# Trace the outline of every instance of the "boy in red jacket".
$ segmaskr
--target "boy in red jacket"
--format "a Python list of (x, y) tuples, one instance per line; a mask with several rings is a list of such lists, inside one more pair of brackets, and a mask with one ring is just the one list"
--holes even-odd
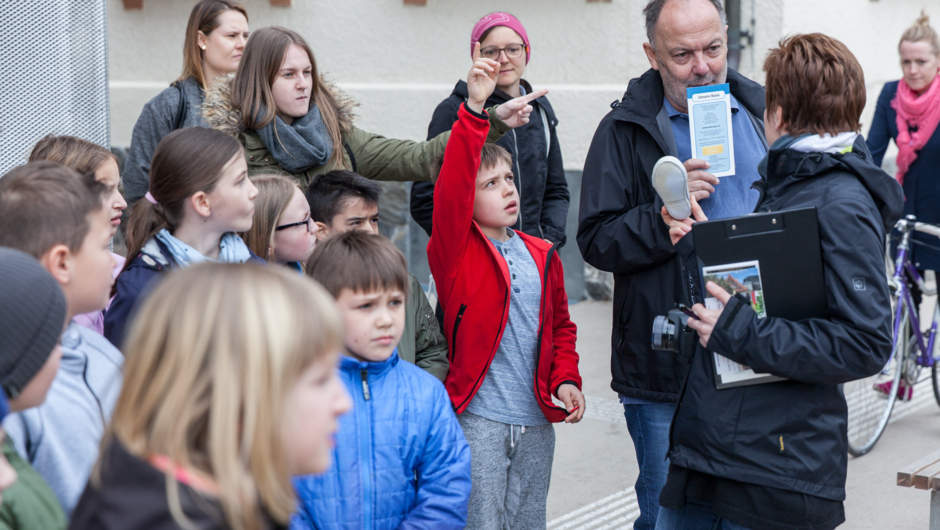
[[(451, 365), (445, 384), (472, 452), (472, 485), (467, 528), (544, 528), (555, 437), (552, 422), (580, 422), (585, 406), (575, 349), (576, 326), (570, 321), (562, 265), (553, 244), (508, 228), (516, 223), (520, 202), (513, 180), (510, 154), (496, 145), (484, 145), (489, 126), (483, 105), (495, 87), (499, 63), (480, 57), (478, 42), (474, 54), (475, 62), (468, 75), (469, 96), (453, 128), (434, 193), (433, 233), (428, 246), (429, 264), (439, 290)], [(521, 124), (527, 122), (531, 107), (527, 105), (513, 116)], [(546, 90), (530, 94), (525, 102), (543, 96)], [(563, 408), (552, 403), (553, 393), (565, 404)]]

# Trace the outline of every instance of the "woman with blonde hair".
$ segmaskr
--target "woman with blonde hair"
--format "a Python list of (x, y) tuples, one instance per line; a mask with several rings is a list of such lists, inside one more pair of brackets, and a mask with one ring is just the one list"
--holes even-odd
[[(209, 126), (238, 137), (245, 147), (250, 174), (273, 173), (293, 176), (304, 187), (316, 176), (335, 169), (347, 169), (371, 179), (397, 181), (430, 180), (431, 161), (443, 155), (449, 133), (426, 142), (391, 139), (361, 130), (353, 125), (352, 109), (355, 105), (347, 96), (327, 83), (320, 75), (312, 50), (299, 34), (286, 28), (273, 26), (254, 31), (235, 75), (230, 82), (220, 83), (207, 95), (202, 111)], [(527, 123), (532, 109), (528, 102), (548, 92), (543, 90), (507, 102), (490, 110), (490, 141), (496, 141), (510, 129)]]
[(255, 206), (253, 221), (251, 229), (239, 234), (251, 251), (264, 260), (291, 268), (302, 274), (304, 264), (316, 245), (315, 225), (311, 217), (311, 211), (302, 191), (292, 178), (276, 175), (258, 175), (251, 179), (258, 191), (254, 202)]
[(170, 132), (179, 128), (205, 125), (200, 110), (206, 92), (214, 86), (219, 77), (232, 73), (237, 69), (249, 35), (248, 16), (245, 8), (231, 0), (201, 0), (192, 9), (186, 30), (183, 48), (183, 72), (177, 80), (145, 105), (133, 130), (131, 143), (122, 176), (128, 203), (133, 204), (148, 192), (150, 160), (158, 144)]
[(72, 519), (71, 529), (174, 529), (181, 528), (254, 530), (285, 527), (295, 509), (295, 495), (290, 476), (323, 472), (330, 466), (331, 441), (338, 419), (352, 405), (335, 371), (342, 340), (341, 324), (330, 296), (322, 287), (281, 268), (225, 264), (201, 264), (172, 273), (143, 304), (131, 328), (127, 342), (124, 386), (103, 444), (102, 455)]
[[(881, 165), (889, 144), (893, 140), (898, 148), (896, 180), (901, 183), (904, 193), (904, 215), (915, 215), (920, 222), (940, 224), (940, 210), (936, 206), (940, 201), (940, 180), (935, 175), (940, 162), (940, 78), (940, 39), (936, 30), (930, 26), (927, 14), (923, 11), (915, 23), (903, 33), (898, 47), (903, 78), (898, 81), (886, 83), (878, 99), (874, 117), (866, 142), (876, 165)], [(912, 262), (922, 275), (927, 270), (940, 270), (940, 250), (936, 249), (934, 237), (917, 232), (913, 232)], [(897, 390), (900, 400), (913, 399), (913, 389), (902, 381)], [(921, 302), (921, 291), (914, 285), (911, 290), (916, 304)], [(891, 381), (878, 385), (879, 390), (887, 393), (891, 392)]]

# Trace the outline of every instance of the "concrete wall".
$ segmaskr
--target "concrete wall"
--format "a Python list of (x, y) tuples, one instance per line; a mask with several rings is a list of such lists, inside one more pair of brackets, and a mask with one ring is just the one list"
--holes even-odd
[[(560, 139), (568, 169), (581, 169), (595, 127), (611, 101), (621, 96), (629, 80), (649, 68), (640, 46), (645, 39), (641, 12), (646, 0), (614, 0), (608, 3), (579, 0), (515, 0), (467, 2), (431, 0), (423, 7), (403, 5), (402, 0), (295, 0), (292, 8), (271, 8), (267, 0), (245, 0), (253, 29), (277, 23), (298, 30), (309, 40), (323, 69), (360, 102), (360, 127), (397, 138), (423, 139), (432, 110), (469, 67), (469, 30), (480, 15), (499, 9), (511, 11), (525, 23), (533, 46), (533, 57), (525, 77), (539, 87), (547, 87), (560, 119)], [(740, 71), (756, 79), (763, 79), (761, 68), (764, 55), (784, 34), (819, 31), (841, 38), (855, 53), (866, 71), (872, 107), (883, 82), (900, 77), (896, 51), (897, 38), (925, 6), (940, 24), (940, 9), (934, 0), (742, 0), (742, 26), (748, 27), (754, 11), (756, 44), (742, 52)], [(180, 74), (183, 32), (193, 0), (145, 0), (143, 11), (125, 11), (120, 0), (108, 0), (112, 122), (112, 143), (116, 146), (129, 146), (132, 127), (144, 103)]]

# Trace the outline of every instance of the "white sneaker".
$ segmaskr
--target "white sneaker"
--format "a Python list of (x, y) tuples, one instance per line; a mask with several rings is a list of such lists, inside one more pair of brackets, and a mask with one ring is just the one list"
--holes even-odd
[(652, 172), (652, 185), (664, 203), (670, 216), (677, 220), (682, 220), (691, 216), (691, 203), (688, 188), (688, 181), (687, 172), (683, 165), (677, 158), (670, 156), (663, 156), (655, 165)]

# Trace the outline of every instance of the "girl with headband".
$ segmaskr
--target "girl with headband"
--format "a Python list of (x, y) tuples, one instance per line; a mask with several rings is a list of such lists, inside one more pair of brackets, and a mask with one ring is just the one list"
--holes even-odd
[[(517, 225), (511, 228), (564, 245), (567, 214), (570, 197), (565, 176), (561, 151), (556, 132), (557, 118), (546, 96), (531, 102), (533, 109), (528, 123), (507, 133), (498, 143), (512, 154), (514, 179), (522, 203)], [(515, 16), (502, 12), (495, 12), (480, 19), (472, 29), (470, 43), (471, 54), (475, 43), (480, 42), (483, 57), (497, 61), (500, 67), (496, 90), (486, 102), (487, 108), (534, 91), (532, 87), (522, 76), (531, 57), (531, 46), (526, 30)], [(461, 80), (456, 85), (451, 95), (441, 102), (434, 112), (428, 131), (429, 140), (450, 129), (457, 119), (459, 106), (468, 98), (467, 82)], [(433, 184), (421, 182), (413, 184), (411, 194), (411, 213), (415, 221), (430, 235), (432, 230)]]

